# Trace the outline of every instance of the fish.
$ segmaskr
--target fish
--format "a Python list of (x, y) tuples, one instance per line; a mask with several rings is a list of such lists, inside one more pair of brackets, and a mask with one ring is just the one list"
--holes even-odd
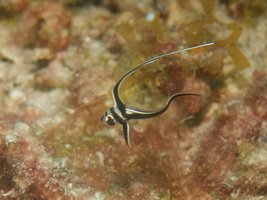
[(124, 138), (127, 145), (131, 148), (130, 141), (130, 131), (129, 122), (132, 120), (151, 118), (155, 117), (165, 112), (168, 108), (172, 101), (177, 97), (186, 96), (190, 95), (191, 96), (202, 96), (199, 94), (187, 92), (179, 92), (174, 94), (170, 96), (165, 105), (161, 108), (156, 110), (150, 111), (144, 111), (130, 108), (130, 107), (123, 103), (120, 97), (119, 92), (120, 87), (122, 83), (128, 76), (132, 74), (141, 67), (154, 62), (161, 58), (178, 53), (195, 49), (209, 46), (214, 44), (214, 42), (210, 42), (212, 43), (207, 43), (174, 51), (157, 56), (143, 62), (139, 64), (122, 76), (119, 80), (115, 85), (112, 91), (112, 95), (114, 103), (113, 107), (109, 108), (104, 114), (101, 119), (102, 123), (112, 126), (116, 124), (121, 124), (123, 128)]

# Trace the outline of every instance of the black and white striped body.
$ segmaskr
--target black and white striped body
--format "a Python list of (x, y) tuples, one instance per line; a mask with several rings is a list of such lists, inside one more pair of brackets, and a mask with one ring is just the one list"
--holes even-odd
[(177, 97), (185, 96), (189, 95), (200, 96), (202, 95), (192, 93), (182, 92), (173, 94), (168, 100), (164, 107), (160, 109), (152, 111), (144, 111), (132, 109), (127, 107), (121, 100), (119, 94), (119, 90), (120, 86), (124, 79), (125, 79), (131, 74), (135, 72), (140, 67), (153, 62), (165, 56), (171, 55), (176, 53), (193, 49), (206, 46), (212, 45), (215, 43), (209, 43), (201, 45), (200, 45), (172, 52), (155, 57), (144, 62), (138, 65), (131, 70), (122, 77), (117, 83), (114, 87), (112, 95), (113, 95), (114, 102), (114, 106), (106, 111), (104, 115), (101, 119), (103, 123), (110, 125), (114, 125), (117, 123), (121, 124), (123, 127), (124, 134), (125, 140), (128, 146), (130, 146), (129, 127), (129, 122), (130, 120), (139, 119), (151, 118), (159, 115), (165, 112), (168, 108), (171, 102)]

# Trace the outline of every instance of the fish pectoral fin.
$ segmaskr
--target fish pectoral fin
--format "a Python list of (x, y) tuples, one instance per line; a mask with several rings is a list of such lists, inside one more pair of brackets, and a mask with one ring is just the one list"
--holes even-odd
[(130, 139), (129, 128), (129, 124), (126, 122), (122, 124), (123, 126), (124, 137), (126, 142), (129, 147), (131, 147), (130, 144)]

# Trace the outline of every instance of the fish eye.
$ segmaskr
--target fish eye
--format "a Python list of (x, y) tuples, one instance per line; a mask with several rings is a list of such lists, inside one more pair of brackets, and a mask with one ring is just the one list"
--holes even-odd
[(111, 125), (115, 125), (115, 120), (113, 116), (109, 115), (108, 114), (105, 118), (105, 121), (107, 124), (113, 126)]

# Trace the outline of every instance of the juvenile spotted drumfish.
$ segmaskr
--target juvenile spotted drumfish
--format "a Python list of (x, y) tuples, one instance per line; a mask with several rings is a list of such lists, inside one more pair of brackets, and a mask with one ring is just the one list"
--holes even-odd
[(160, 109), (151, 111), (143, 111), (129, 108), (124, 104), (120, 98), (119, 91), (121, 85), (124, 80), (142, 66), (152, 63), (161, 58), (167, 56), (175, 54), (181, 52), (203, 47), (209, 46), (215, 43), (207, 43), (205, 44), (199, 45), (171, 52), (154, 57), (148, 60), (143, 62), (136, 66), (131, 70), (126, 73), (116, 84), (113, 89), (112, 93), (114, 104), (111, 108), (106, 111), (101, 119), (104, 124), (113, 125), (117, 123), (121, 124), (123, 127), (124, 137), (127, 144), (130, 148), (130, 141), (129, 122), (130, 120), (139, 119), (151, 118), (159, 115), (165, 112), (174, 98), (184, 96), (190, 95), (197, 96), (202, 96), (198, 94), (186, 92), (181, 92), (173, 94), (168, 100), (164, 107)]

